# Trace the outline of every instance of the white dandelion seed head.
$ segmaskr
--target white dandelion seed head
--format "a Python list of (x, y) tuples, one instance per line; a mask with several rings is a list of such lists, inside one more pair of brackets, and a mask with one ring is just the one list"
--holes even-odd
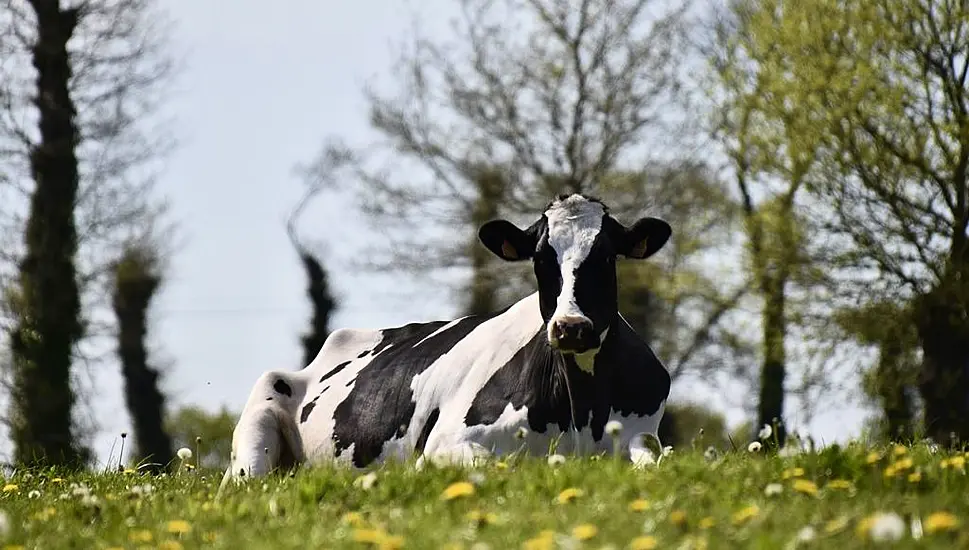
[(765, 487), (764, 491), (765, 495), (769, 497), (777, 495), (783, 493), (783, 486), (778, 483), (770, 483)]
[(797, 533), (796, 540), (799, 542), (809, 542), (813, 541), (816, 537), (816, 533), (815, 529), (811, 526), (805, 526)]
[(369, 490), (376, 484), (377, 480), (377, 474), (374, 472), (370, 472), (355, 479), (353, 485), (364, 490)]
[(615, 436), (621, 433), (623, 426), (621, 422), (617, 420), (611, 420), (605, 424), (605, 432), (611, 436)]
[(515, 434), (515, 438), (519, 440), (523, 440), (528, 434), (528, 430), (524, 427), (520, 427), (516, 430)]
[(560, 454), (552, 454), (548, 456), (547, 462), (549, 466), (554, 467), (558, 466), (566, 462), (566, 457)]
[(475, 485), (479, 485), (483, 484), (486, 480), (485, 474), (479, 471), (475, 471), (468, 474), (468, 481)]
[(872, 540), (876, 542), (890, 542), (900, 540), (906, 531), (906, 526), (904, 520), (895, 512), (879, 512), (874, 515), (869, 534)]
[(770, 438), (773, 433), (773, 429), (769, 424), (765, 424), (760, 430), (758, 434), (760, 440), (765, 440)]
[(34, 499), (38, 498), (42, 495), (41, 494), (39, 490), (34, 489), (34, 490), (29, 491), (28, 496), (29, 499)]
[(749, 444), (747, 449), (749, 453), (754, 453), (758, 452), (762, 449), (762, 445), (759, 441), (754, 441)]
[(193, 455), (192, 450), (186, 447), (181, 447), (183, 448), (178, 449), (177, 454), (178, 458), (184, 461), (191, 459)]

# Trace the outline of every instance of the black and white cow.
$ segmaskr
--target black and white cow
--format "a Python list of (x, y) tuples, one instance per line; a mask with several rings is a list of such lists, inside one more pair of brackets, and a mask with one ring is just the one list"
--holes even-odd
[(672, 232), (668, 223), (648, 216), (627, 228), (611, 216), (601, 201), (574, 194), (551, 201), (541, 218), (524, 231), (506, 220), (489, 221), (479, 229), (479, 238), (488, 249), (506, 261), (532, 260), (539, 290), (499, 312), (377, 330), (340, 329), (331, 334), (312, 363), (300, 371), (268, 371), (257, 380), (233, 434), (231, 461), (225, 477), (262, 475), (274, 468), (334, 459), (362, 467), (390, 458), (418, 457), (468, 462), (478, 456), (511, 452), (524, 447), (533, 453), (546, 454), (551, 439), (572, 431), (558, 442), (562, 453), (612, 451), (612, 441), (603, 433), (608, 420), (618, 420), (623, 424), (621, 446), (624, 455), (639, 455), (643, 435), (656, 436), (671, 384), (667, 369), (618, 312), (616, 258), (645, 259), (664, 247)]

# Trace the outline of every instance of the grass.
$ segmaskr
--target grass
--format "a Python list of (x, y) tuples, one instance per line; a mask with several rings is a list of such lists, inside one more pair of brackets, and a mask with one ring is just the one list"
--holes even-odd
[[(871, 448), (851, 444), (785, 458), (745, 452), (728, 453), (712, 461), (700, 451), (678, 450), (657, 465), (640, 471), (610, 458), (570, 458), (554, 468), (541, 458), (494, 461), (471, 469), (428, 467), (419, 472), (406, 463), (374, 468), (375, 476), (333, 467), (306, 468), (292, 475), (277, 475), (231, 487), (216, 499), (221, 473), (189, 471), (161, 477), (130, 473), (84, 474), (61, 478), (54, 472), (16, 472), (0, 494), (1, 526), (0, 548), (228, 548), (234, 550), (272, 548), (597, 548), (711, 548), (778, 549), (810, 547), (867, 548), (879, 534), (892, 533), (893, 522), (872, 514), (891, 511), (902, 518), (904, 530), (894, 548), (969, 548), (969, 484), (965, 472), (966, 454), (935, 452), (926, 446)], [(922, 535), (914, 539), (910, 525), (919, 517)]]

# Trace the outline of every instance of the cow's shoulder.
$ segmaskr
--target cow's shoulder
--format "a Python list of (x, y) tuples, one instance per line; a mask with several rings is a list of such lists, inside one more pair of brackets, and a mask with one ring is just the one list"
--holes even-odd
[(610, 391), (613, 409), (624, 415), (653, 415), (658, 411), (669, 395), (671, 387), (671, 377), (669, 371), (644, 339), (621, 317), (615, 327), (614, 339), (607, 351), (612, 383)]

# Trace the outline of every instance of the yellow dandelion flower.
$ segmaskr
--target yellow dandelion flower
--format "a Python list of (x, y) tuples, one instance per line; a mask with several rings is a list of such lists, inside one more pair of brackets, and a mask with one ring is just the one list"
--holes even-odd
[(167, 523), (167, 532), (174, 534), (178, 534), (180, 535), (189, 533), (192, 529), (190, 523), (184, 520), (172, 520)]
[(856, 533), (858, 536), (863, 538), (867, 536), (868, 533), (873, 525), (875, 520), (875, 516), (868, 516), (862, 519), (861, 519), (856, 527)]
[(57, 477), (50, 480), (53, 483), (62, 483), (64, 482), (63, 478)]
[(501, 470), (508, 469), (508, 467), (509, 467), (507, 463), (503, 461), (500, 461), (494, 464), (497, 469), (503, 469)]
[(817, 496), (818, 492), (818, 486), (813, 482), (808, 480), (802, 479), (796, 479), (792, 484), (792, 489), (798, 492), (812, 496)]
[(946, 512), (935, 512), (928, 516), (923, 523), (924, 531), (929, 534), (942, 531), (949, 531), (954, 530), (959, 527), (960, 523), (957, 517), (950, 513)]
[(867, 455), (866, 459), (866, 463), (870, 465), (875, 463), (881, 460), (881, 458), (882, 458), (880, 454), (876, 452), (871, 452)]
[(475, 493), (475, 489), (472, 483), (465, 481), (452, 483), (444, 490), (441, 497), (444, 500), (451, 500), (457, 498), (469, 496)]
[(404, 538), (399, 535), (385, 535), (378, 545), (379, 550), (398, 550), (403, 547), (404, 543)]
[(354, 527), (362, 527), (366, 524), (363, 515), (359, 512), (355, 511), (351, 511), (344, 514), (341, 519), (343, 523), (349, 524)]
[(889, 478), (895, 477), (898, 472), (896, 468), (894, 466), (890, 465), (884, 470), (883, 475), (884, 477)]
[(56, 513), (56, 509), (53, 507), (48, 507), (34, 514), (34, 519), (41, 521), (47, 521), (53, 517)]
[(650, 508), (650, 504), (647, 500), (643, 499), (637, 499), (630, 502), (628, 506), (628, 509), (633, 512), (642, 512), (647, 510)]
[(966, 461), (965, 457), (960, 455), (956, 455), (950, 459), (950, 465), (954, 468), (960, 469), (964, 469)]
[(823, 529), (826, 534), (833, 534), (838, 533), (844, 530), (848, 525), (848, 519), (842, 516), (836, 518), (829, 521), (824, 525)]
[(893, 454), (896, 456), (901, 456), (907, 454), (908, 450), (904, 445), (895, 445), (893, 449)]
[(176, 541), (170, 540), (168, 541), (164, 541), (158, 544), (158, 550), (183, 550), (183, 545)]
[(675, 525), (680, 526), (686, 523), (687, 517), (685, 511), (677, 509), (670, 512), (668, 519), (671, 523)]
[(18, 489), (18, 485), (16, 484), (6, 484), (3, 488), (3, 493), (7, 493), (19, 490)]
[(129, 532), (129, 541), (136, 543), (148, 543), (152, 542), (153, 538), (152, 532), (148, 530), (144, 529), (140, 529)]
[(908, 481), (912, 483), (917, 483), (922, 480), (922, 475), (920, 471), (916, 471), (911, 473), (908, 475)]
[(352, 539), (357, 542), (365, 543), (378, 544), (382, 543), (386, 535), (384, 532), (378, 529), (358, 528), (353, 531), (352, 535)]
[(733, 514), (732, 519), (733, 523), (737, 525), (742, 524), (759, 515), (760, 509), (755, 505), (750, 505), (740, 510)]
[(941, 460), (939, 465), (941, 470), (942, 469), (947, 469), (950, 465), (950, 460), (949, 458), (945, 458)]
[(640, 536), (633, 539), (632, 540), (629, 545), (629, 550), (655, 550), (658, 546), (658, 541), (652, 536), (646, 536)]
[(580, 489), (576, 488), (567, 488), (558, 495), (557, 500), (559, 504), (565, 504), (569, 503), (582, 496), (585, 492)]
[(588, 540), (594, 537), (598, 532), (597, 526), (586, 523), (578, 525), (572, 529), (572, 537), (578, 540)]
[(702, 518), (699, 522), (699, 528), (704, 530), (709, 529), (715, 526), (716, 522), (713, 517), (707, 516), (709, 517)]
[(786, 479), (799, 477), (803, 476), (805, 472), (803, 468), (796, 467), (791, 469), (785, 470), (782, 474), (782, 479)]
[(537, 536), (525, 541), (523, 545), (524, 550), (552, 550), (555, 545), (555, 535), (554, 531), (548, 530), (542, 530)]
[(481, 525), (494, 524), (498, 522), (496, 514), (479, 510), (472, 510), (467, 514), (467, 518), (474, 523)]
[(843, 479), (834, 479), (827, 482), (825, 486), (827, 488), (841, 490), (850, 490), (854, 488), (854, 485), (851, 481)]

